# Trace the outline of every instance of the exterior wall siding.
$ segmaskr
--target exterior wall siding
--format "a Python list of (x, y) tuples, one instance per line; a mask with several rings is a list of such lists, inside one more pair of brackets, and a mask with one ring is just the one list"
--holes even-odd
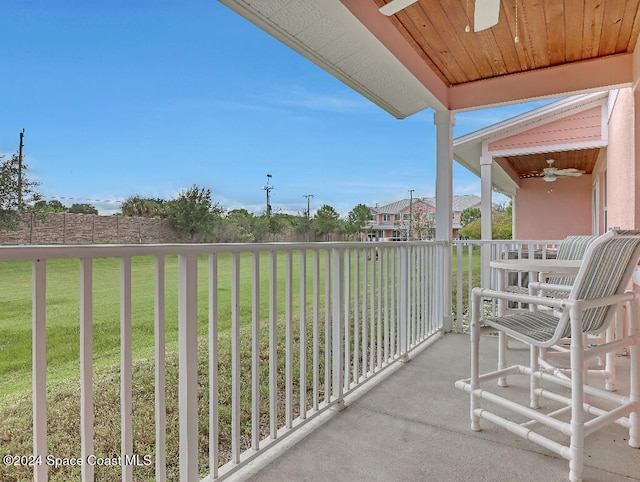
[(602, 122), (601, 107), (595, 107), (578, 113), (534, 128), (521, 133), (498, 140), (489, 144), (489, 151), (497, 151), (529, 147), (601, 140)]

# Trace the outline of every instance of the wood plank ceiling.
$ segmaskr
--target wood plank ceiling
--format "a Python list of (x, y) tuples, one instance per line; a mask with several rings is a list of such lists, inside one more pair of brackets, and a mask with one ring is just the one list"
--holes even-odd
[[(394, 25), (430, 68), (449, 86), (606, 56), (632, 52), (640, 31), (640, 0), (501, 0), (498, 25), (480, 32), (473, 32), (474, 0), (420, 0), (389, 18)], [(379, 7), (390, 0), (374, 0)], [(470, 32), (464, 30), (469, 24)]]
[(521, 179), (523, 178), (538, 177), (543, 175), (543, 169), (548, 167), (546, 160), (550, 159), (554, 160), (553, 167), (560, 169), (573, 168), (584, 170), (588, 175), (592, 172), (598, 157), (600, 149), (598, 148), (531, 154), (527, 155), (507, 156), (503, 158), (511, 165)]

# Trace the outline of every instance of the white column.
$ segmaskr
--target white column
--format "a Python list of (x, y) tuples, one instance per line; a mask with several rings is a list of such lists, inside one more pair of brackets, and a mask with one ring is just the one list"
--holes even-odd
[[(481, 174), (481, 240), (487, 241), (492, 239), (492, 224), (491, 220), (492, 212), (492, 166), (493, 160), (492, 156), (481, 156), (480, 160)], [(487, 244), (482, 246), (481, 253), (481, 285), (486, 288), (489, 288), (490, 278), (490, 268), (489, 264), (490, 260), (491, 247)]]
[(436, 240), (442, 240), (449, 241), (452, 237), (452, 173), (453, 151), (453, 135), (452, 130), (454, 123), (454, 114), (450, 111), (440, 111), (434, 113), (434, 122), (436, 126)]
[[(440, 111), (434, 113), (434, 122), (436, 126), (436, 240), (450, 242), (452, 238), (452, 173), (453, 151), (453, 137), (454, 113), (450, 111)], [(451, 331), (453, 322), (452, 303), (452, 258), (450, 245), (446, 245), (443, 252), (442, 285), (443, 328), (445, 332)]]

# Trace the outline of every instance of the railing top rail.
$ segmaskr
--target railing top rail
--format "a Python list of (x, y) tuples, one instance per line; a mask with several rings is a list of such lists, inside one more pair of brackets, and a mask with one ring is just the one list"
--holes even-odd
[(559, 244), (562, 240), (462, 240), (458, 239), (451, 242), (454, 244), (475, 244), (479, 245), (488, 244), (523, 244), (521, 245), (530, 244), (544, 245), (553, 244)]
[(160, 255), (225, 253), (242, 252), (259, 252), (313, 250), (374, 248), (391, 248), (405, 246), (444, 245), (444, 241), (412, 241), (395, 243), (387, 242), (319, 242), (307, 243), (285, 242), (261, 243), (209, 243), (187, 244), (103, 244), (81, 245), (10, 245), (0, 246), (0, 260), (30, 260), (60, 258), (88, 258), (149, 256)]

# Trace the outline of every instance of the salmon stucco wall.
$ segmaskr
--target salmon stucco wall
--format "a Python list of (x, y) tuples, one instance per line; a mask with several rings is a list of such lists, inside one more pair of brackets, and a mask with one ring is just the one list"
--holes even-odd
[(590, 174), (579, 177), (562, 178), (552, 183), (547, 183), (540, 178), (522, 179), (520, 188), (516, 194), (516, 238), (523, 240), (552, 239), (562, 239), (569, 235), (592, 234), (591, 200), (592, 179)]
[(636, 219), (638, 210), (637, 199), (639, 194), (636, 187), (637, 179), (635, 162), (634, 103), (634, 94), (631, 88), (619, 90), (615, 100), (609, 120), (609, 143), (607, 154), (606, 190), (607, 194), (607, 224), (609, 228), (618, 227), (625, 229), (632, 229), (638, 227)]

